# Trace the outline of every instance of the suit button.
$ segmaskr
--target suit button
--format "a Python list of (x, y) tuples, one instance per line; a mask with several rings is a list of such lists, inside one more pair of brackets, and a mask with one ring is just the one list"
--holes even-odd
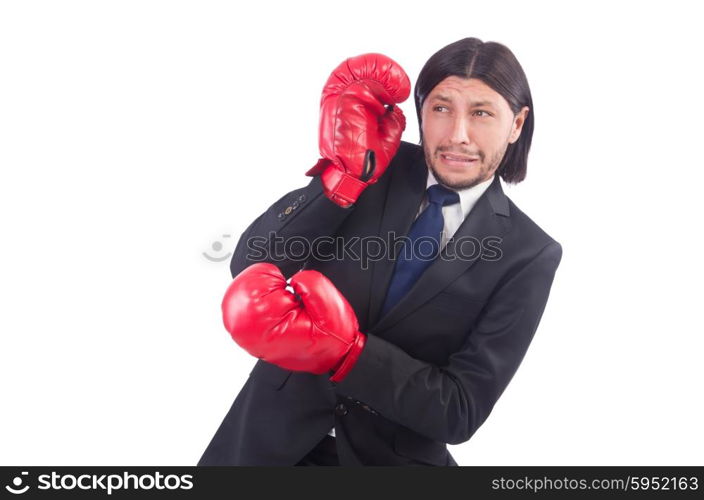
[(339, 416), (343, 416), (347, 414), (348, 413), (348, 409), (347, 408), (344, 404), (340, 403), (335, 408), (335, 414)]
[(298, 201), (302, 203), (306, 200), (306, 196), (305, 195), (301, 195), (298, 197)]

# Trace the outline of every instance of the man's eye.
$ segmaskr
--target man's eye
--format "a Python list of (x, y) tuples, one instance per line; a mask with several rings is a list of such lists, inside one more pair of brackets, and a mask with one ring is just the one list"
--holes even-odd
[(492, 116), (489, 113), (483, 110), (478, 110), (474, 112), (477, 113), (483, 113), (485, 114), (481, 116)]
[(444, 106), (440, 105), (437, 105), (433, 107), (434, 112), (435, 111), (440, 111), (441, 109), (446, 110), (448, 109)]

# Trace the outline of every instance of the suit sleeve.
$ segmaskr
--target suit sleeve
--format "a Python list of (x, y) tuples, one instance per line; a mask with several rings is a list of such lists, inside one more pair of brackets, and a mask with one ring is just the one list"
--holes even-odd
[(252, 222), (240, 237), (230, 263), (230, 268), (233, 278), (251, 264), (258, 262), (270, 262), (278, 266), (286, 278), (298, 271), (315, 250), (313, 243), (316, 238), (333, 235), (344, 221), (354, 209), (354, 205), (346, 208), (341, 207), (327, 198), (324, 194), (320, 177), (316, 175), (307, 186), (293, 191), (283, 196)]
[(560, 244), (553, 241), (545, 247), (530, 261), (506, 281), (492, 296), (462, 348), (451, 356), (446, 366), (436, 366), (414, 358), (395, 345), (370, 334), (365, 346), (355, 365), (345, 379), (333, 386), (337, 393), (363, 402), (385, 417), (433, 440), (451, 444), (457, 444), (467, 441), (486, 419), (518, 368), (535, 333), (547, 302), (554, 276), (561, 259), (562, 251)]

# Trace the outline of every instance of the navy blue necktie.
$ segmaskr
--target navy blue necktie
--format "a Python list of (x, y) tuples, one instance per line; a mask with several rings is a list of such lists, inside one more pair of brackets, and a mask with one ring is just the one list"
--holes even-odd
[(393, 274), (382, 310), (382, 316), (386, 314), (410, 289), (419, 277), (438, 255), (441, 235), (444, 225), (442, 207), (460, 202), (459, 194), (439, 184), (434, 184), (427, 189), (428, 205), (424, 211), (417, 217), (410, 229), (405, 242), (397, 258)]

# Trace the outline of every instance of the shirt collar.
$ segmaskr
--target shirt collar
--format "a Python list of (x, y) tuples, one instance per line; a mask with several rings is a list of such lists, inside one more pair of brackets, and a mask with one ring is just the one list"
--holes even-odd
[[(466, 218), (478, 200), (489, 187), (494, 179), (494, 175), (488, 179), (472, 187), (458, 190), (458, 189), (447, 188), (458, 193), (460, 200), (460, 204), (464, 218)], [(428, 167), (428, 172), (426, 189), (433, 185), (438, 183), (431, 170)]]

